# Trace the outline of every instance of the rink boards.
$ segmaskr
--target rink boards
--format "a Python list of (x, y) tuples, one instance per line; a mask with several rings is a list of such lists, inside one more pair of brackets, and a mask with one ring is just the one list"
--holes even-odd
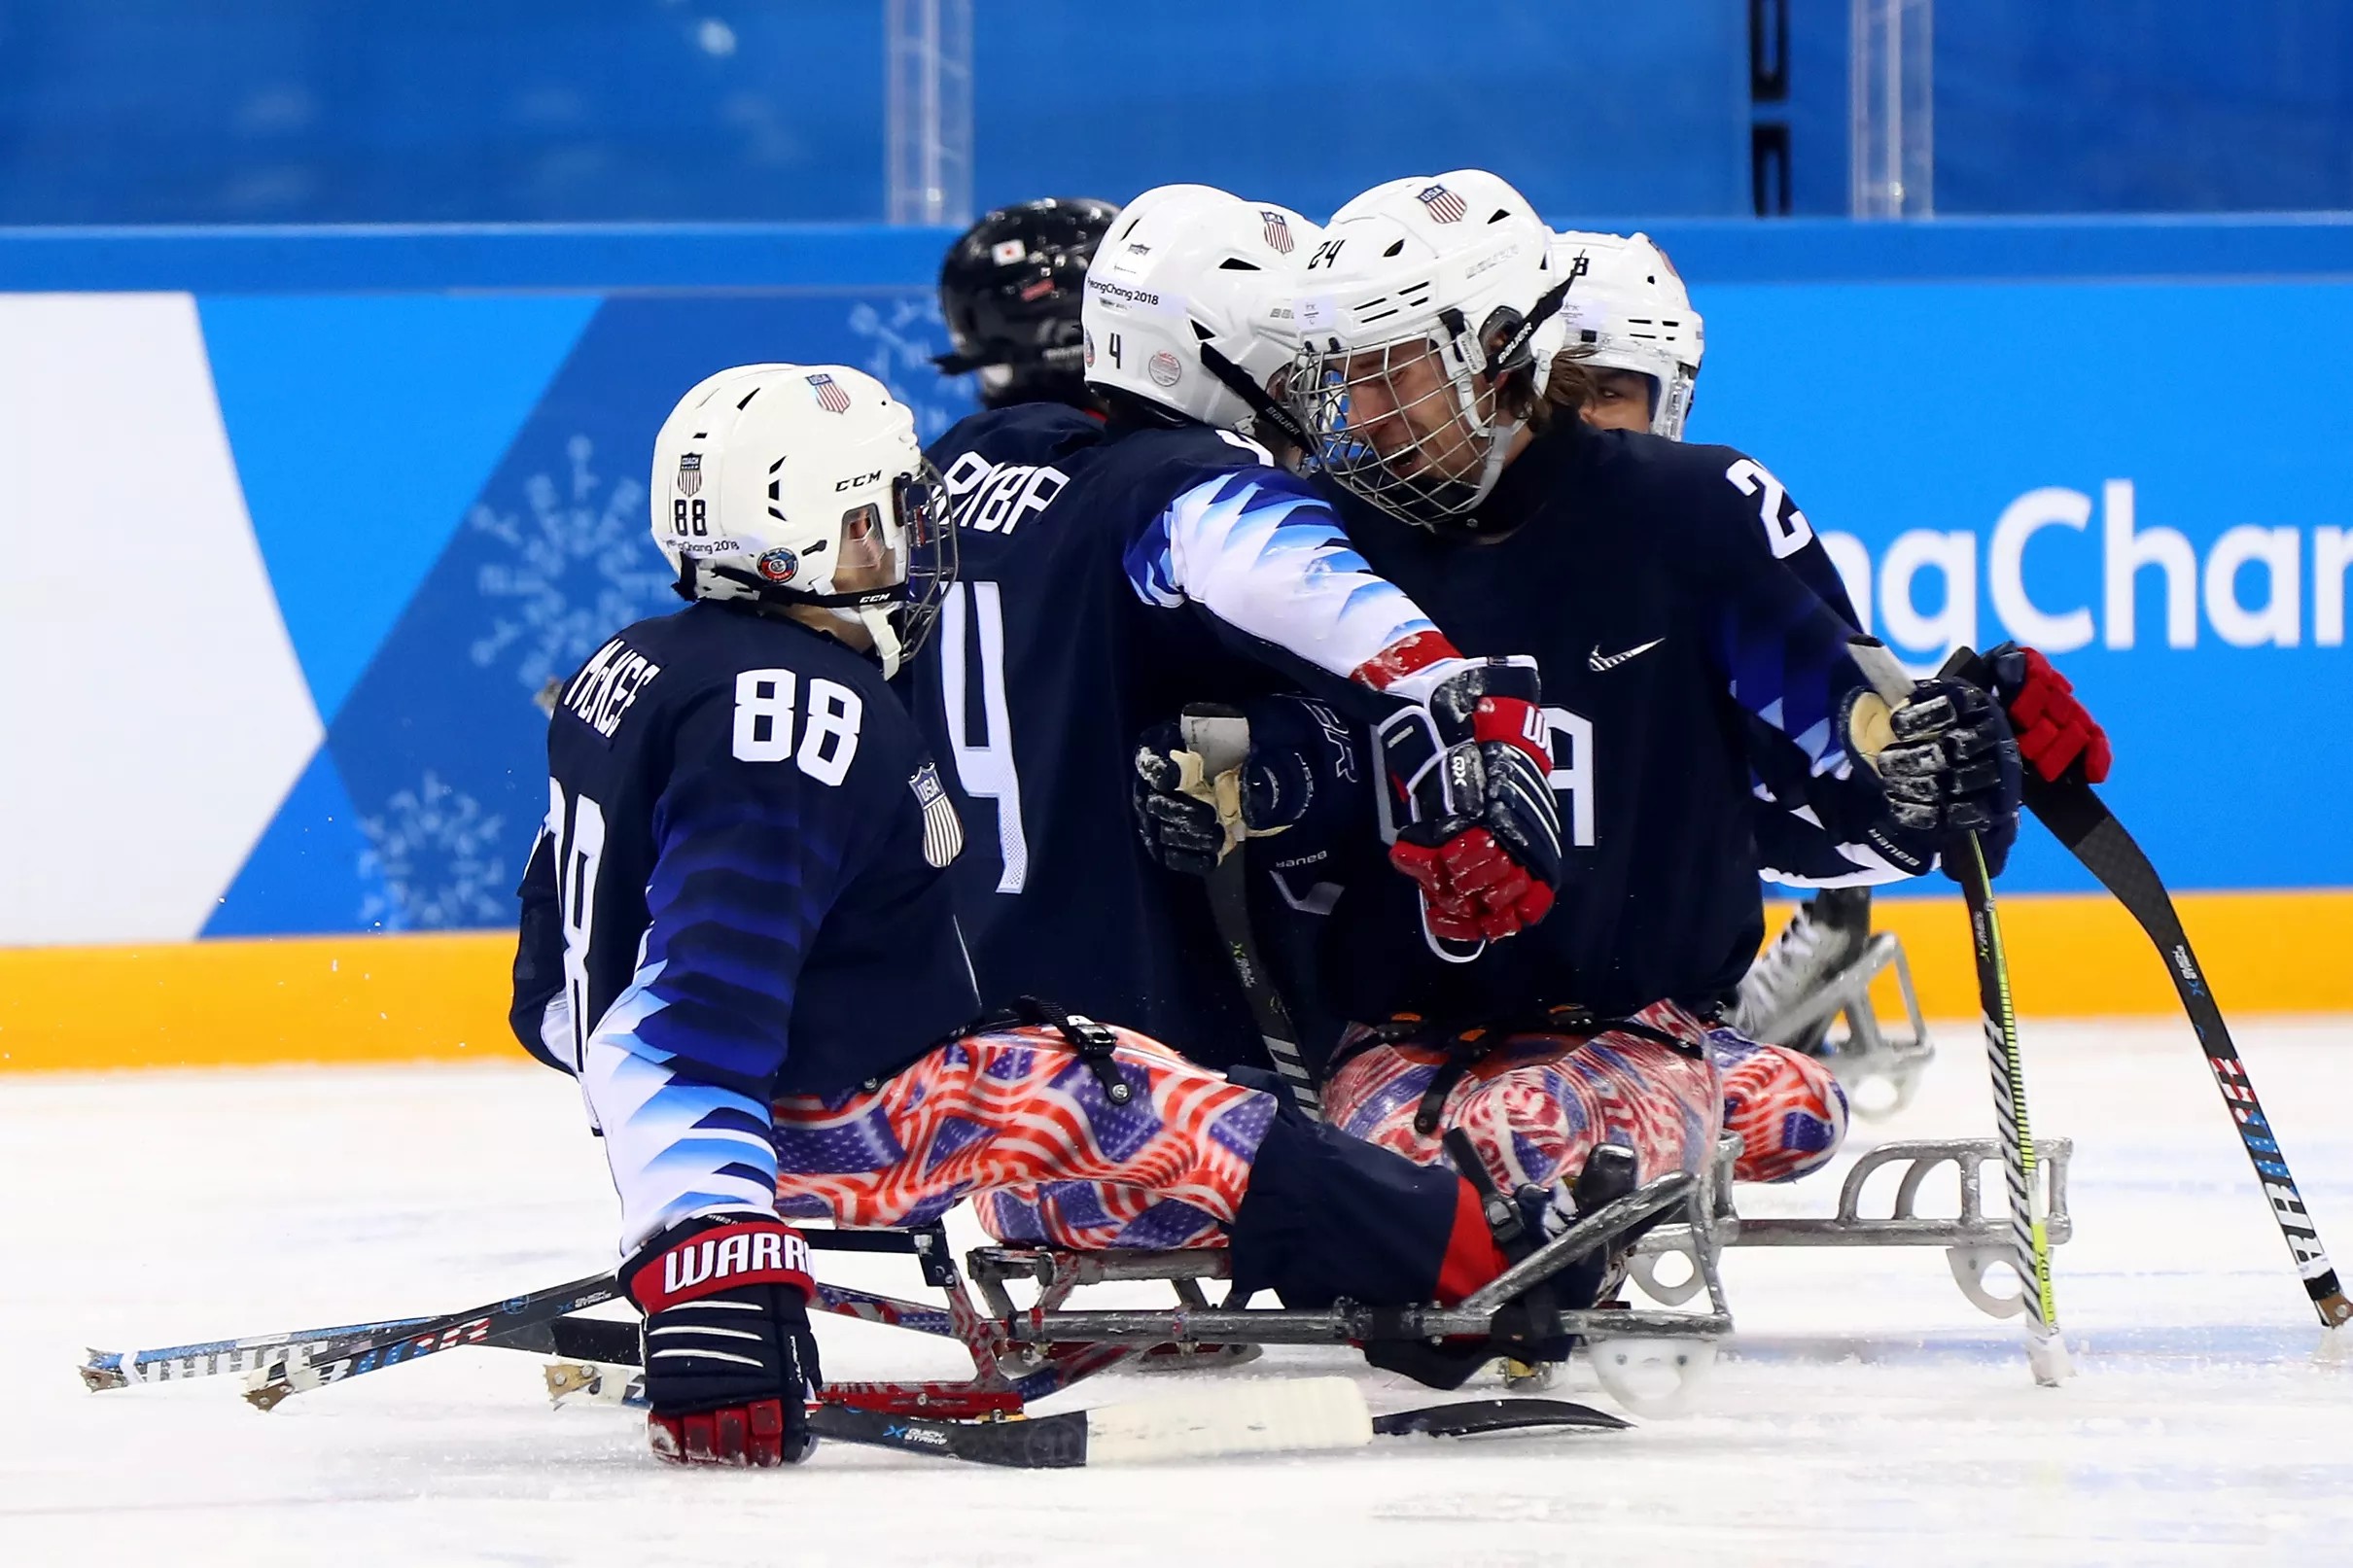
[[(521, 1060), (506, 1022), (513, 938), (507, 931), (312, 936), (96, 947), (0, 949), (0, 1071), (457, 1059)], [(2353, 894), (2341, 892), (2184, 893), (2182, 914), (2229, 1015), (2353, 1013), (2353, 979), (2320, 953), (2353, 942)], [(2178, 1017), (2178, 1007), (2158, 955), (2104, 894), (2027, 894), (2001, 900), (2019, 1011), (2038, 1018)], [(1964, 910), (1958, 898), (1882, 900), (1877, 923), (1903, 936), (1926, 1015), (1939, 1021), (1972, 1019), (1977, 1002)], [(1900, 1018), (1900, 999), (1884, 978), (1875, 995), (1884, 1017)], [(1967, 1028), (1946, 1043), (1966, 1045)], [(1768, 910), (1777, 925), (1786, 906)]]
[[(969, 406), (967, 389), (929, 368), (945, 340), (927, 284), (942, 236), (926, 231), (719, 229), (0, 235), (0, 289), (120, 291), (0, 294), (0, 697), (15, 744), (0, 777), (0, 1065), (38, 1067), (501, 1052), (509, 897), (544, 802), (536, 692), (622, 623), (675, 604), (644, 524), (647, 439), (677, 393), (715, 366), (771, 357), (856, 364), (886, 379), (934, 436)], [(2353, 227), (2328, 220), (2240, 224), (1665, 226), (1710, 329), (1692, 436), (1740, 445), (1770, 466), (1806, 509), (1872, 626), (1921, 667), (1954, 645), (2019, 637), (2054, 651), (2118, 741), (2111, 803), (2174, 884), (2224, 1001), (2243, 1009), (2353, 1010), (2353, 838), (2333, 810), (2353, 746), (2334, 709), (2353, 693), (2344, 621), (2353, 517), (2338, 471), (2353, 443)], [(2081, 1016), (2169, 1007), (2156, 961), (2049, 838), (2030, 828), (2003, 885), (2025, 1011)], [(1959, 912), (1943, 898), (1885, 911), (1912, 947), (1932, 1013), (1970, 1009)]]

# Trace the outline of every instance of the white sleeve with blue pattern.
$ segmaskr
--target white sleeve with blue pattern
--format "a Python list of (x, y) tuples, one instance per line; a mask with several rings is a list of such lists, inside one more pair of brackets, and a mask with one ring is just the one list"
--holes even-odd
[[(1130, 585), (1143, 602), (1168, 609), (1191, 603), (1233, 628), (1343, 679), (1352, 679), (1400, 641), (1438, 630), (1407, 593), (1375, 573), (1349, 540), (1334, 510), (1302, 480), (1282, 470), (1259, 468), (1221, 472), (1177, 496), (1128, 547), (1125, 559)], [(1419, 692), (1393, 683), (1386, 689), (1412, 697)]]

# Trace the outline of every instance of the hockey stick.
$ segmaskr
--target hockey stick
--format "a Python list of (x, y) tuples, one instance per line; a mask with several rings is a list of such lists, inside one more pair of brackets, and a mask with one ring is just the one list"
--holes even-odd
[(89, 1347), (79, 1372), (88, 1389), (99, 1391), (154, 1382), (174, 1381), (247, 1372), (262, 1366), (271, 1352), (299, 1344), (317, 1344), (338, 1340), (408, 1329), (429, 1321), (423, 1316), (360, 1324), (286, 1332), (130, 1351), (108, 1351)]
[(353, 1338), (293, 1344), (250, 1375), (244, 1397), (259, 1410), (269, 1411), (287, 1397), (465, 1344), (510, 1344), (535, 1348), (556, 1318), (617, 1298), (620, 1288), (608, 1272), (455, 1313)]
[(1187, 751), (1199, 758), (1202, 778), (1185, 780), (1185, 790), (1214, 807), (1229, 842), (1205, 879), (1212, 916), (1270, 1058), (1301, 1111), (1313, 1121), (1323, 1121), (1319, 1093), (1299, 1043), (1297, 1029), (1282, 999), (1267, 973), (1250, 923), (1238, 786), (1222, 790), (1217, 785), (1229, 775), (1237, 777), (1247, 758), (1249, 738), (1247, 719), (1235, 709), (1196, 703), (1184, 709), (1179, 726)]
[[(966, 1421), (917, 1417), (831, 1402), (810, 1410), (810, 1428), (821, 1437), (1002, 1467), (1061, 1468), (1362, 1446), (1377, 1435), (1462, 1436), (1533, 1427), (1623, 1428), (1625, 1421), (1568, 1402), (1519, 1400), (1469, 1402), (1371, 1418), (1354, 1384), (1342, 1377), (1282, 1380), (1108, 1406), (1047, 1417)], [(168, 1378), (169, 1373), (126, 1377), (121, 1368), (169, 1367), (209, 1354), (215, 1364), (179, 1376), (214, 1375), (227, 1346), (257, 1357), (274, 1348), (284, 1353), (256, 1369), (245, 1398), (266, 1411), (291, 1395), (466, 1344), (596, 1359), (596, 1364), (546, 1368), (549, 1390), (559, 1396), (579, 1389), (598, 1398), (601, 1371), (637, 1365), (641, 1350), (634, 1325), (568, 1319), (568, 1314), (616, 1298), (617, 1282), (600, 1274), (460, 1313), (170, 1347), (127, 1355), (93, 1351), (82, 1374), (93, 1391)]]
[(610, 1274), (602, 1274), (456, 1313), (284, 1332), (125, 1352), (89, 1349), (78, 1372), (93, 1392), (146, 1383), (243, 1373), (249, 1374), (248, 1400), (265, 1411), (291, 1394), (463, 1344), (484, 1343), (551, 1350), (548, 1325), (563, 1315), (615, 1298), (618, 1290)]
[[(1321, 1377), (1202, 1391), (1175, 1397), (1111, 1405), (1049, 1416), (958, 1421), (826, 1404), (808, 1411), (809, 1429), (821, 1438), (1008, 1468), (1043, 1469), (1361, 1446), (1373, 1437), (1467, 1437), (1534, 1429), (1626, 1430), (1632, 1423), (1588, 1406), (1550, 1399), (1497, 1398), (1463, 1401), (1368, 1416), (1355, 1384), (1344, 1377)], [(643, 1406), (642, 1380), (630, 1375), (635, 1361), (545, 1367), (546, 1386), (559, 1405), (575, 1395), (599, 1403)]]
[[(2056, 1387), (2072, 1371), (2056, 1314), (2047, 1222), (2035, 1186), (2037, 1161), (2027, 1108), (2022, 1060), (2000, 924), (1980, 840), (1974, 832), (1956, 835), (1945, 851), (1942, 861), (1961, 887), (1970, 919), (1973, 954), (2010, 1211), (2014, 1266), (2019, 1277), (2026, 1324), (2029, 1366), (2038, 1384)], [(1914, 682), (1883, 645), (1856, 640), (1848, 651), (1876, 691), (1894, 709), (1910, 700)], [(1974, 656), (1960, 648), (1948, 661), (1943, 673), (1959, 675)]]
[(2154, 865), (2088, 783), (2072, 778), (2054, 784), (2028, 773), (2024, 799), (2035, 815), (2114, 895), (2157, 948), (2196, 1034), (2218, 1089), (2230, 1111), (2307, 1293), (2324, 1326), (2333, 1329), (2353, 1321), (2353, 1309), (2321, 1244), (2316, 1230), (2166, 889)]
[(1358, 1388), (1346, 1377), (1317, 1377), (1210, 1390), (1040, 1417), (972, 1421), (933, 1420), (825, 1404), (808, 1411), (809, 1430), (818, 1437), (1009, 1468), (1049, 1469), (1226, 1457), (1253, 1453), (1344, 1449), (1367, 1445), (1376, 1431)]
[(1958, 836), (1944, 857), (1956, 867), (1968, 911), (2010, 1212), (2015, 1269), (2019, 1272), (2028, 1337), (2028, 1360), (2038, 1385), (2056, 1386), (2073, 1372), (2056, 1315), (2047, 1218), (2035, 1182), (2038, 1162), (2028, 1115), (2022, 1062), (2004, 946), (1981, 842), (1975, 832)]

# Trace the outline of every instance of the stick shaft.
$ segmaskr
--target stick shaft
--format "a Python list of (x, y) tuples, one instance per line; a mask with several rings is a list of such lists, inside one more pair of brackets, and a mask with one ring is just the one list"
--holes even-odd
[(2122, 904), (2159, 951), (2261, 1185), (2270, 1210), (2322, 1324), (2331, 1328), (2353, 1322), (2353, 1308), (2323, 1247), (2285, 1157), (2169, 895), (2152, 862), (2089, 784), (2073, 781), (2054, 785), (2029, 775), (2025, 795), (2028, 807)]
[[(1973, 833), (1956, 840), (1946, 855), (1958, 875), (1968, 908), (1981, 1008), (2010, 1211), (2014, 1263), (2021, 1282), (2029, 1335), (2034, 1342), (2056, 1342), (2059, 1338), (2047, 1226), (2035, 1198), (2036, 1161), (2016, 1019), (1998, 916), (1979, 840)], [(2046, 1352), (2035, 1357), (2038, 1381), (2055, 1382), (2055, 1376), (2045, 1376)]]
[(128, 1351), (89, 1350), (81, 1369), (85, 1380), (93, 1390), (238, 1374), (263, 1366), (275, 1353), (296, 1345), (315, 1345), (375, 1334), (408, 1330), (429, 1321), (424, 1317), (413, 1317), (292, 1331)]
[[(1299, 1032), (1266, 967), (1249, 918), (1245, 846), (1231, 836), (1240, 832), (1239, 821), (1227, 823), (1230, 847), (1205, 880), (1213, 922), (1274, 1066), (1289, 1088), (1301, 1111), (1315, 1122), (1323, 1120), (1319, 1092), (1299, 1041)], [(1185, 709), (1179, 727), (1187, 748), (1202, 756), (1204, 771), (1212, 778), (1246, 764), (1250, 741), (1247, 719), (1238, 710), (1197, 703)]]
[[(2024, 1076), (2004, 948), (1989, 875), (1977, 834), (1956, 835), (1943, 853), (1945, 866), (1962, 888), (1970, 919), (1973, 951), (2011, 1217), (2015, 1268), (2020, 1280), (2029, 1339), (2029, 1362), (2038, 1382), (2053, 1386), (2068, 1374), (2063, 1341), (2058, 1330), (2047, 1225), (2035, 1205), (2035, 1157), (2026, 1103)], [(1848, 647), (1856, 665), (1890, 709), (1901, 708), (1914, 690), (1913, 680), (1885, 646), (1871, 639), (1855, 639)], [(1976, 658), (1968, 649), (1956, 649), (1941, 674), (1962, 675)]]
[(620, 1292), (615, 1277), (607, 1273), (412, 1324), (405, 1328), (313, 1345), (295, 1346), (258, 1372), (245, 1396), (263, 1411), (294, 1394), (467, 1344), (495, 1343), (538, 1331), (564, 1315), (615, 1299)]
[(1282, 997), (1269, 977), (1249, 921), (1244, 852), (1236, 851), (1214, 867), (1205, 881), (1213, 920), (1275, 1068), (1288, 1086), (1301, 1111), (1315, 1122), (1323, 1119), (1319, 1093), (1298, 1039), (1298, 1031)]

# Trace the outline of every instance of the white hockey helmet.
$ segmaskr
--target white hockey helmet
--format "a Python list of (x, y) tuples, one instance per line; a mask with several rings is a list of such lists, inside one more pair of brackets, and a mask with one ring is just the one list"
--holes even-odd
[[(1540, 397), (1563, 330), (1558, 314), (1566, 280), (1551, 267), (1551, 233), (1519, 192), (1491, 172), (1466, 170), (1389, 181), (1352, 200), (1336, 215), (1297, 279), (1296, 323), (1303, 340), (1288, 386), (1289, 402), (1312, 438), (1311, 457), (1334, 481), (1386, 511), (1425, 528), (1457, 524), (1491, 494), (1532, 400)], [(1526, 379), (1509, 399), (1501, 389), (1515, 375)]]
[(1587, 349), (1585, 363), (1597, 368), (1625, 370), (1646, 376), (1652, 383), (1650, 432), (1670, 439), (1681, 439), (1703, 352), (1703, 324), (1670, 260), (1642, 232), (1629, 236), (1570, 230), (1555, 234), (1554, 266), (1576, 280), (1562, 305), (1566, 347)]
[(696, 385), (673, 410), (656, 438), (650, 488), (651, 537), (679, 574), (679, 591), (686, 598), (744, 599), (770, 606), (811, 605), (865, 631), (889, 677), (921, 645), (956, 567), (956, 543), (938, 476), (922, 454), (912, 412), (867, 373), (844, 366), (766, 364), (724, 370)]
[(1271, 203), (1253, 202), (1207, 186), (1176, 185), (1148, 190), (1125, 207), (1089, 267), (1082, 312), (1082, 352), (1087, 381), (1102, 390), (1127, 394), (1193, 421), (1237, 430), (1274, 405), (1264, 390), (1270, 377), (1289, 362), (1294, 344), (1289, 328), (1293, 269), (1312, 250), (1319, 230), (1301, 215)]

